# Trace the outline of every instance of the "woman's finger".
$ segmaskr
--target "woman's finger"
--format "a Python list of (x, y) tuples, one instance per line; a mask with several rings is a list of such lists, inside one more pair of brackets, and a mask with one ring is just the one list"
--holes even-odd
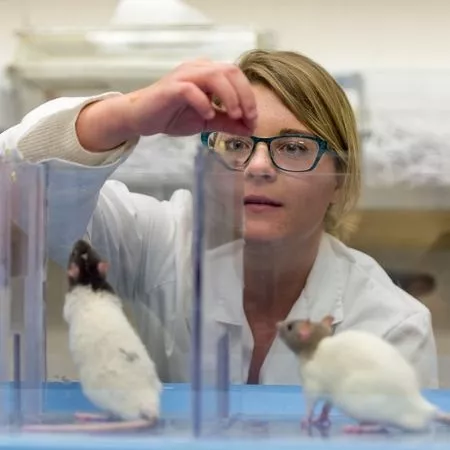
[(244, 116), (247, 121), (248, 119), (250, 126), (256, 118), (257, 114), (255, 96), (253, 90), (249, 81), (243, 73), (238, 67), (235, 66), (230, 68), (226, 68), (226, 75), (238, 97), (238, 101)]
[(179, 90), (179, 95), (181, 95), (189, 105), (191, 107), (205, 120), (210, 120), (214, 118), (216, 114), (216, 112), (211, 102), (209, 97), (200, 89), (193, 83), (186, 82), (180, 84), (178, 88)]
[(227, 77), (222, 72), (216, 73), (211, 73), (209, 69), (199, 82), (199, 87), (204, 90), (213, 97), (217, 97), (220, 103), (220, 109), (234, 119), (238, 119), (242, 117), (242, 111), (239, 102), (239, 97), (235, 88)]

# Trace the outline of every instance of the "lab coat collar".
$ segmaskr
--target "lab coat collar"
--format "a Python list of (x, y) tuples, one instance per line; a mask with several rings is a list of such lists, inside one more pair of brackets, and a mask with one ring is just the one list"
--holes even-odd
[[(331, 314), (334, 318), (333, 326), (343, 321), (343, 298), (346, 281), (346, 267), (345, 260), (339, 256), (338, 251), (335, 247), (335, 239), (325, 232), (321, 240), (317, 256), (302, 293), (288, 315), (287, 319), (307, 319), (320, 321), (325, 316)], [(243, 305), (243, 241), (240, 240), (213, 250), (207, 258), (211, 293), (216, 299), (213, 305), (212, 317), (221, 323), (241, 326), (246, 322)]]
[(328, 315), (332, 315), (334, 319), (333, 324), (335, 326), (342, 322), (344, 313), (343, 306), (343, 299), (347, 276), (346, 275), (346, 263), (338, 253), (338, 250), (334, 247), (335, 239), (327, 233), (324, 233), (321, 240), (318, 253), (314, 264), (308, 277), (302, 293), (288, 315), (287, 319), (309, 319), (312, 321), (319, 321)]

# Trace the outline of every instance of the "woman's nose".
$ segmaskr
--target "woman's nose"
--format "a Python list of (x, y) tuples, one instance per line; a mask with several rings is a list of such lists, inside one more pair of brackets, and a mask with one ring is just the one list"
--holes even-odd
[(276, 169), (272, 162), (269, 154), (269, 150), (266, 144), (261, 142), (257, 144), (257, 145), (247, 166), (245, 170), (246, 177), (255, 178), (259, 177), (267, 179), (268, 178), (274, 178), (276, 175)]

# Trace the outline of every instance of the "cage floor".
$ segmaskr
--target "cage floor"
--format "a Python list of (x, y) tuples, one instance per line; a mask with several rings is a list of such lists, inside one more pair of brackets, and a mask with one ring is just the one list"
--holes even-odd
[[(350, 435), (342, 433), (342, 427), (352, 422), (335, 409), (331, 414), (331, 427), (327, 430), (313, 429), (309, 432), (301, 428), (300, 421), (304, 413), (304, 405), (300, 388), (287, 386), (247, 386), (231, 387), (228, 414), (218, 421), (216, 414), (218, 407), (224, 408), (223, 398), (217, 397), (217, 393), (205, 391), (203, 408), (204, 426), (202, 438), (194, 438), (192, 433), (191, 406), (192, 395), (188, 385), (166, 384), (162, 398), (161, 418), (153, 428), (132, 433), (98, 434), (55, 434), (16, 433), (13, 428), (7, 433), (0, 434), (0, 449), (88, 449), (154, 449), (171, 450), (183, 446), (191, 449), (230, 450), (231, 446), (245, 450), (286, 449), (290, 448), (339, 449), (345, 448), (385, 450), (387, 444), (391, 448), (421, 450), (448, 448), (450, 440), (450, 427), (434, 426), (429, 432), (417, 434), (407, 433), (393, 430), (386, 434), (360, 435)], [(74, 411), (98, 412), (83, 395), (77, 383), (49, 383), (45, 388), (44, 416), (33, 421), (57, 424), (73, 422)], [(450, 411), (450, 391), (435, 390), (425, 392), (426, 397), (441, 408)]]

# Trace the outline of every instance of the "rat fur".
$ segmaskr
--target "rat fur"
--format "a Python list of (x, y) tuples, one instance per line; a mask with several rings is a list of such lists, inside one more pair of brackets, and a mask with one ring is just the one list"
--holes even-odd
[[(385, 431), (387, 427), (394, 427), (405, 431), (418, 432), (427, 430), (432, 422), (440, 422), (450, 425), (450, 415), (440, 410), (422, 396), (417, 375), (413, 367), (396, 348), (381, 338), (371, 333), (357, 330), (349, 330), (333, 335), (332, 329), (333, 317), (327, 316), (320, 322), (312, 322), (308, 320), (294, 320), (277, 323), (278, 334), (287, 347), (299, 357), (300, 371), (307, 411), (307, 416), (303, 423), (307, 425), (315, 424), (329, 425), (329, 413), (333, 405), (358, 422), (360, 425), (345, 427), (346, 432), (366, 432)], [(314, 419), (314, 408), (320, 400), (325, 403), (319, 417)]]
[(108, 265), (86, 241), (80, 240), (75, 243), (69, 259), (68, 272), (69, 290), (66, 294), (63, 315), (69, 327), (69, 343), (71, 355), (78, 372), (83, 392), (94, 404), (114, 417), (124, 420), (147, 420), (151, 422), (159, 417), (160, 395), (162, 388), (154, 363), (149, 356), (145, 347), (127, 319), (122, 308), (122, 302), (106, 279)]

